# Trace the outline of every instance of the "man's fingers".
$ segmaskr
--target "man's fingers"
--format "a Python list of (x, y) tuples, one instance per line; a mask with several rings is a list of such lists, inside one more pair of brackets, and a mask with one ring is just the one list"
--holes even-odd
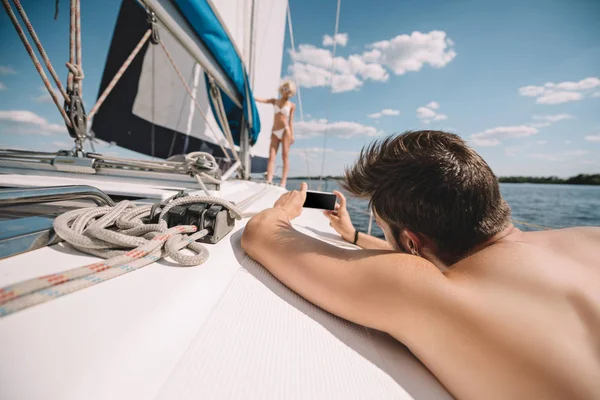
[(300, 189), (301, 195), (302, 193), (305, 198), (306, 194), (306, 193), (308, 189), (308, 186), (306, 182), (302, 182), (301, 185)]
[(335, 211), (326, 210), (322, 213), (331, 221), (338, 220), (339, 218), (339, 217)]
[(340, 192), (336, 190), (333, 191), (333, 192), (337, 197), (339, 201), (339, 204), (341, 208), (345, 208), (346, 206), (346, 199), (344, 195)]

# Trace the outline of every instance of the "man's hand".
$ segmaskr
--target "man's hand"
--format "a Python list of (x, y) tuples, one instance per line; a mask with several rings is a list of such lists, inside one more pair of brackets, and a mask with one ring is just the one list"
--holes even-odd
[(351, 243), (353, 242), (355, 233), (355, 228), (352, 223), (346, 205), (346, 198), (340, 191), (333, 191), (339, 200), (339, 204), (336, 204), (334, 211), (324, 211), (324, 215), (330, 220), (330, 226), (332, 226), (336, 232), (340, 234), (343, 239)]
[(303, 182), (299, 191), (296, 190), (288, 192), (282, 195), (276, 202), (273, 208), (276, 209), (280, 209), (286, 212), (287, 215), (290, 220), (297, 217), (301, 214), (303, 205), (306, 199), (306, 195), (308, 186), (305, 182)]

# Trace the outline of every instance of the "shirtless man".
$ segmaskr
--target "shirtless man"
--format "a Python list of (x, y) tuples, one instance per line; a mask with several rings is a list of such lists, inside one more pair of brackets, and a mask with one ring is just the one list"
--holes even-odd
[[(287, 286), (311, 302), (336, 315), (362, 325), (387, 332), (406, 345), (457, 399), (600, 399), (600, 228), (590, 227), (524, 233), (512, 225), (510, 209), (501, 196), (497, 179), (483, 159), (458, 136), (440, 131), (416, 131), (388, 138), (363, 149), (355, 165), (347, 171), (343, 186), (350, 193), (370, 200), (378, 224), (385, 233), (386, 241), (360, 234), (357, 243), (364, 251), (341, 249), (297, 232), (289, 222), (301, 213), (307, 187), (283, 195), (272, 208), (259, 213), (247, 224), (242, 239), (244, 250)], [(345, 198), (339, 193), (338, 211), (327, 213), (333, 227), (349, 242), (354, 242), (355, 232), (347, 212)]]

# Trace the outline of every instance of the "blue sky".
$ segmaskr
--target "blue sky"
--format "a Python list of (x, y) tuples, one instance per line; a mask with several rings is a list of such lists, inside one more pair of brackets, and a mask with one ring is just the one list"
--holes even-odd
[[(305, 174), (309, 165), (311, 174), (319, 174), (324, 130), (328, 131), (325, 173), (339, 174), (365, 143), (381, 136), (410, 129), (448, 129), (464, 137), (488, 162), (497, 175), (549, 175), (568, 176), (580, 173), (600, 173), (600, 25), (597, 21), (600, 5), (598, 1), (507, 0), (503, 2), (482, 0), (438, 1), (358, 1), (342, 0), (332, 94), (329, 83), (336, 0), (291, 0), (296, 48), (295, 54), (285, 51), (283, 75), (297, 78), (301, 82), (305, 119), (296, 123), (297, 140), (292, 155), (292, 175)], [(57, 131), (62, 119), (41, 88), (42, 84), (6, 15), (0, 14), (0, 26), (0, 145), (7, 146), (51, 149), (68, 145), (69, 137)], [(82, 1), (84, 98), (87, 105), (94, 104), (120, 1), (108, 0), (102, 2)], [(21, 1), (62, 79), (66, 78), (64, 63), (68, 57), (68, 4), (62, 1), (58, 21), (52, 20), (54, 2)], [(31, 112), (36, 116), (33, 126), (45, 135), (33, 134)], [(102, 151), (126, 153), (100, 146)], [(291, 47), (286, 37), (285, 49)]]

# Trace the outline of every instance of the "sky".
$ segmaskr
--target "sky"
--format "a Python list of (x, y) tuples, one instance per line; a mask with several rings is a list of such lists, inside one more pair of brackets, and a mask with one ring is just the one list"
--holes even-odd
[[(341, 0), (338, 35), (334, 37), (337, 0), (290, 0), (296, 50), (292, 52), (289, 36), (285, 39), (282, 78), (296, 79), (301, 87), (304, 118), (297, 114), (295, 124), (296, 141), (291, 152), (291, 176), (321, 173), (321, 155), (325, 153), (325, 174), (340, 174), (356, 157), (362, 146), (376, 139), (408, 130), (443, 129), (460, 135), (483, 156), (497, 175), (571, 176), (580, 173), (600, 173), (600, 0), (454, 0), (387, 1)], [(72, 147), (58, 114), (7, 16), (0, 14), (0, 146), (47, 150)], [(84, 81), (83, 92), (86, 105), (94, 104), (120, 3), (115, 0), (81, 1)], [(58, 21), (53, 20), (54, 2), (23, 0), (23, 5), (60, 77), (66, 78), (64, 63), (68, 58), (68, 2), (60, 2)], [(97, 151), (129, 156), (136, 154), (101, 142)], [(336, 45), (335, 60), (332, 55), (334, 41)]]

